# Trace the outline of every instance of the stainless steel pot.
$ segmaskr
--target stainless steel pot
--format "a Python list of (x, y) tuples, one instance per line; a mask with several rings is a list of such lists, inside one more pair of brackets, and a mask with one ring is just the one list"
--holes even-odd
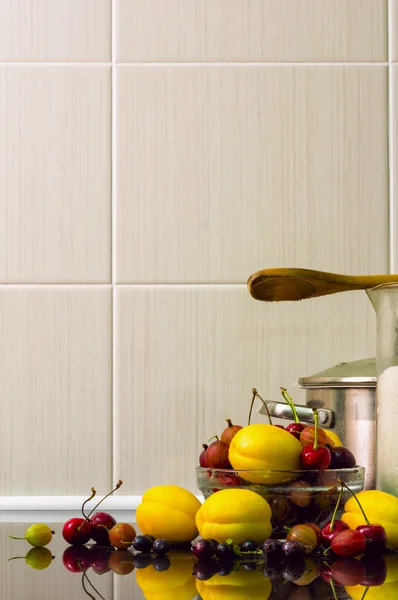
[[(376, 370), (375, 357), (346, 363), (344, 362), (308, 377), (303, 377), (298, 380), (300, 386), (306, 390), (306, 406), (296, 406), (300, 420), (307, 423), (313, 423), (312, 407), (319, 408), (319, 422), (322, 428), (333, 430), (339, 437), (344, 445), (350, 449), (356, 458), (358, 465), (365, 467), (365, 489), (375, 489), (376, 480)], [(267, 402), (271, 416), (283, 419), (292, 419), (292, 412), (286, 403)]]

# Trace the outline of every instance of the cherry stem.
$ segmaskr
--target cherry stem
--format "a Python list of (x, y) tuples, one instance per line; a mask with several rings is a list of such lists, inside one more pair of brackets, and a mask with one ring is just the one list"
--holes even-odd
[(123, 482), (119, 478), (119, 480), (114, 489), (113, 489), (98, 502), (93, 508), (90, 512), (87, 518), (89, 518), (91, 515), (102, 502), (108, 497), (120, 488)]
[(334, 529), (334, 525), (337, 514), (341, 501), (344, 488), (344, 487), (342, 484), (341, 487), (338, 498), (332, 517), (330, 524), (329, 531), (333, 531)]
[(350, 493), (357, 503), (364, 518), (367, 525), (370, 525), (370, 523), (358, 499), (354, 493), (347, 484), (340, 479), (339, 478), (338, 482), (347, 489)]
[[(84, 579), (86, 579), (86, 580), (97, 595), (103, 600), (106, 600), (94, 586), (91, 582), (87, 575), (86, 571), (83, 572), (82, 582), (83, 588), (86, 593), (92, 598), (94, 597), (87, 591), (87, 590), (84, 585)], [(95, 597), (94, 600), (96, 600)]]
[(260, 399), (264, 406), (268, 416), (270, 426), (271, 425), (273, 425), (267, 404), (266, 403), (261, 396), (260, 396), (255, 388), (253, 388), (252, 393), (253, 395), (250, 407), (249, 415), (248, 420), (248, 425), (250, 425), (252, 412), (255, 399), (257, 397)]
[(280, 387), (282, 395), (286, 402), (292, 410), (295, 424), (296, 423), (300, 423), (300, 420), (298, 416), (296, 408), (291, 397), (288, 393), (286, 389), (284, 387)]
[[(81, 510), (83, 516), (85, 520), (88, 520), (88, 515), (87, 517), (84, 511), (84, 508), (87, 503), (88, 502), (93, 499), (96, 494), (96, 491), (93, 486), (91, 489), (91, 493), (90, 497), (86, 499), (82, 505)], [(81, 525), (79, 528), (80, 529)]]
[(361, 600), (365, 600), (364, 599), (369, 589), (369, 587), (368, 585), (364, 591), (363, 596), (362, 594)]
[(330, 579), (330, 584), (333, 594), (334, 599), (337, 600), (338, 600), (338, 598), (336, 592), (335, 586), (333, 580), (334, 579)]
[(216, 436), (213, 436), (207, 441), (211, 442), (211, 440), (216, 439), (214, 440), (219, 441), (219, 439), (218, 435), (214, 435)]
[(82, 587), (84, 591), (92, 600), (96, 600), (95, 596), (92, 595), (87, 589), (85, 585), (86, 574), (84, 570), (83, 572), (82, 577)]
[(318, 419), (318, 412), (316, 408), (313, 408), (314, 419), (315, 431), (314, 443), (313, 448), (314, 450), (318, 450), (318, 424), (319, 420)]
[(226, 421), (228, 425), (229, 429), (231, 427), (233, 427), (233, 423), (232, 423), (231, 419), (226, 419)]

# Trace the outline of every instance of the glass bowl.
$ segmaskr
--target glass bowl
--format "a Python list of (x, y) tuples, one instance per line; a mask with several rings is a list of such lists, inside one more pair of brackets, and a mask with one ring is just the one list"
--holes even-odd
[[(271, 471), (250, 471), (226, 469), (214, 469), (197, 467), (197, 485), (205, 499), (220, 490), (235, 488), (247, 489), (256, 492), (267, 500), (271, 507), (273, 532), (278, 538), (287, 533), (285, 527), (290, 527), (295, 524), (308, 522), (315, 523), (321, 526), (330, 519), (336, 505), (341, 487), (339, 479), (348, 485), (355, 495), (363, 489), (365, 468), (358, 466), (354, 468), (319, 470)], [(344, 503), (352, 496), (348, 490), (344, 489), (338, 513), (339, 518), (344, 510)], [(281, 483), (270, 483), (277, 481)]]

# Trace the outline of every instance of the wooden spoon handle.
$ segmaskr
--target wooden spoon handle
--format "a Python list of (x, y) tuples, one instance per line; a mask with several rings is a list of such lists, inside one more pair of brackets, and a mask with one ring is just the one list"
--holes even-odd
[(250, 293), (255, 299), (265, 301), (293, 301), (347, 291), (368, 289), (379, 285), (398, 282), (398, 275), (394, 274), (370, 275), (358, 276), (338, 274), (306, 269), (284, 268), (260, 270), (249, 277), (247, 284)]

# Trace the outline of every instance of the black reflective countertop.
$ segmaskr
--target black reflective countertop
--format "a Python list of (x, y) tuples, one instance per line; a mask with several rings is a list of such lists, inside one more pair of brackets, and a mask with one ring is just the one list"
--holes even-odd
[[(366, 600), (398, 598), (398, 554), (352, 559), (332, 559), (319, 555), (306, 557), (305, 570), (300, 567), (295, 573), (295, 565), (282, 565), (270, 569), (260, 557), (245, 557), (231, 565), (220, 566), (214, 562), (198, 564), (198, 560), (186, 549), (180, 547), (161, 557), (139, 555), (130, 551), (106, 549), (93, 545), (69, 547), (61, 535), (64, 521), (73, 515), (41, 512), (35, 513), (0, 513), (0, 597), (29, 600), (71, 600), (101, 599), (110, 600), (190, 600), (202, 598), (206, 600), (282, 599), (299, 600), (322, 600), (351, 598), (361, 600), (366, 592)], [(10, 539), (8, 535), (23, 536), (28, 526), (36, 522), (46, 523), (56, 532), (47, 548), (32, 548), (27, 542)], [(133, 513), (114, 514), (116, 520), (134, 523)], [(335, 581), (332, 586), (329, 582), (331, 572)], [(365, 584), (371, 584), (367, 592)]]

